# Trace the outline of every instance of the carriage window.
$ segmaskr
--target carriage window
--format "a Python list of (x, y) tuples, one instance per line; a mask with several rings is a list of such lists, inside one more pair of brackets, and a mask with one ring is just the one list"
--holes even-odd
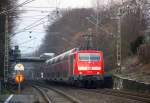
[(100, 59), (100, 58), (99, 54), (91, 53), (80, 53), (79, 56), (79, 60), (82, 61), (99, 61)]

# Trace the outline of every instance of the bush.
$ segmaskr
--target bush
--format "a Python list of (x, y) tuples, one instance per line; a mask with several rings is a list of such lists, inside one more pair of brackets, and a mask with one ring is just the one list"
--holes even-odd
[(137, 54), (137, 50), (142, 43), (143, 43), (144, 37), (142, 36), (138, 36), (140, 37), (136, 37), (138, 38), (134, 41), (130, 43), (130, 48), (133, 54)]

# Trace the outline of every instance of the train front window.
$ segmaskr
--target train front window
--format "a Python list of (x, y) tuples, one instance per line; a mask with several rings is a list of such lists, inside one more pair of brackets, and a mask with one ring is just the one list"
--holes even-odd
[(99, 61), (100, 59), (100, 58), (99, 54), (91, 53), (79, 53), (79, 60), (82, 61)]

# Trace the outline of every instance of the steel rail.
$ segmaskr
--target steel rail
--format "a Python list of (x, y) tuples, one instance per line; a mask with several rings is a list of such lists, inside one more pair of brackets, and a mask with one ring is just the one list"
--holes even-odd
[(36, 86), (31, 86), (34, 88), (38, 91), (39, 91), (39, 92), (44, 100), (45, 100), (46, 103), (53, 103), (48, 97), (48, 96), (40, 87)]
[(102, 89), (98, 90), (92, 89), (92, 90), (86, 89), (82, 89), (83, 91), (87, 91), (88, 90), (88, 92), (93, 92), (102, 94), (114, 96), (121, 97), (125, 98), (139, 101), (147, 103), (150, 103), (150, 96), (147, 94), (141, 94), (128, 91), (117, 90), (109, 89)]
[[(142, 94), (135, 92), (128, 91), (122, 90), (118, 90), (108, 89), (104, 88), (106, 89), (82, 89), (84, 88), (80, 89), (80, 91), (89, 92), (97, 93), (107, 95), (118, 97), (125, 98), (129, 99), (134, 100), (140, 101), (146, 103), (150, 103), (150, 95), (148, 94)], [(48, 88), (53, 89), (52, 87), (48, 86), (45, 85), (47, 89)], [(73, 89), (74, 90), (78, 88), (75, 88), (69, 87), (69, 89)], [(76, 103), (82, 103), (80, 102), (73, 102)], [(67, 87), (68, 89), (68, 86)]]
[[(65, 98), (73, 103), (83, 103), (81, 101), (66, 93), (61, 90), (57, 89), (53, 87), (40, 84), (37, 84), (36, 82), (36, 86), (40, 86), (39, 87), (47, 89), (52, 91), (56, 93)], [(53, 103), (53, 102), (52, 101), (52, 103)]]

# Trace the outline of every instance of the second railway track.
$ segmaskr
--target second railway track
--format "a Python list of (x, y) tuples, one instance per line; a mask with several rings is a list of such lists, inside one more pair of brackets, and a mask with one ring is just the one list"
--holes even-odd
[(36, 88), (41, 91), (47, 102), (48, 103), (82, 103), (82, 102), (75, 98), (67, 94), (62, 91), (59, 90), (55, 88), (45, 86), (39, 85), (37, 86), (33, 86)]
[[(83, 97), (79, 97), (78, 95), (72, 95), (73, 92), (77, 92), (74, 94), (78, 94), (79, 92), (79, 95), (82, 94), (84, 94), (88, 96), (89, 93), (89, 97), (92, 93), (93, 96), (97, 97), (97, 95), (101, 95), (102, 94), (110, 96), (113, 96), (114, 98), (118, 97), (116, 98), (121, 97), (124, 101), (125, 99), (128, 100), (139, 101), (139, 103), (150, 103), (150, 97), (147, 93), (147, 95), (145, 94), (141, 94), (133, 92), (127, 91), (116, 90), (110, 89), (87, 89), (70, 87), (66, 86), (68, 87), (64, 86), (51, 86), (44, 84), (44, 87), (42, 86), (43, 84), (36, 84), (38, 85), (46, 89), (51, 89), (51, 90), (56, 92), (63, 96), (64, 98), (64, 96), (70, 100), (72, 101), (70, 102), (60, 102), (63, 103), (81, 103), (81, 100), (83, 102), (82, 103), (86, 103), (84, 102), (83, 101), (92, 101), (88, 99), (93, 99), (91, 98), (84, 99), (84, 95), (83, 98), (83, 100), (81, 98)], [(102, 98), (97, 98), (95, 99), (99, 100)], [(85, 102), (88, 103), (94, 103), (92, 102)], [(76, 98), (80, 98), (81, 99), (76, 99)], [(52, 88), (53, 87), (55, 88)], [(68, 94), (70, 95), (67, 95)]]
[[(89, 92), (93, 92), (102, 94), (115, 96), (120, 97), (121, 97), (134, 100), (140, 101), (146, 103), (150, 103), (150, 95), (146, 94), (133, 93), (133, 92), (118, 90), (108, 89), (104, 89), (98, 90), (92, 89), (94, 90), (88, 90)], [(87, 89), (82, 89), (83, 91), (87, 91)]]

